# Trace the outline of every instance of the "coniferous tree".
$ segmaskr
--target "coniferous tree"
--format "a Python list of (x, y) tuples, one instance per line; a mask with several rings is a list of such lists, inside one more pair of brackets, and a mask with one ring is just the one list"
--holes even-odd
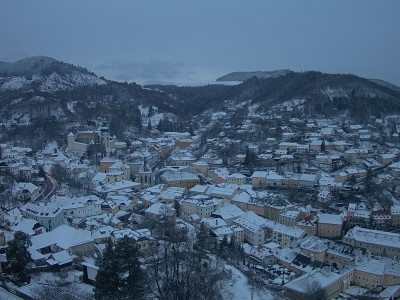
[(103, 253), (103, 257), (98, 261), (99, 270), (96, 277), (95, 290), (96, 299), (111, 299), (118, 294), (119, 280), (119, 275), (117, 271), (117, 261), (113, 259), (114, 252), (112, 244), (110, 240)]
[(200, 249), (201, 250), (206, 249), (208, 246), (209, 234), (209, 230), (203, 221), (200, 225), (199, 230), (197, 233), (196, 237), (197, 239), (197, 244)]
[(14, 239), (8, 242), (8, 247), (6, 253), (8, 264), (8, 271), (16, 276), (16, 279), (20, 282), (24, 283), (29, 281), (29, 278), (26, 269), (27, 264), (31, 261), (31, 257), (28, 249), (31, 243), (29, 235), (21, 231), (17, 231), (14, 236)]
[(125, 236), (114, 245), (110, 241), (107, 245), (102, 258), (98, 262), (99, 269), (96, 277), (95, 292), (96, 299), (139, 299), (143, 298), (144, 292), (143, 288), (144, 274), (140, 267), (138, 259), (138, 250), (133, 239)]
[(189, 132), (191, 136), (194, 136), (194, 134), (195, 136), (194, 131), (192, 126), (189, 127)]
[(257, 164), (257, 155), (252, 150), (248, 149), (246, 151), (246, 156), (243, 164), (249, 169), (251, 173), (253, 172), (254, 168)]
[(354, 174), (350, 177), (349, 182), (349, 183), (353, 185), (357, 183), (355, 182), (357, 182)]
[(115, 246), (114, 255), (114, 259), (117, 262), (119, 271), (120, 287), (121, 294), (129, 299), (141, 299), (144, 295), (143, 283), (144, 281), (144, 274), (140, 267), (138, 259), (138, 250), (137, 246), (133, 240), (129, 237), (125, 237), (120, 239)]
[(178, 200), (175, 200), (174, 203), (174, 207), (176, 215), (176, 217), (178, 217), (179, 218), (181, 214), (181, 208), (180, 204)]
[(323, 139), (320, 147), (321, 152), (324, 153), (325, 153), (326, 149), (325, 141)]
[(365, 194), (367, 195), (371, 192), (372, 188), (372, 172), (371, 168), (367, 168), (366, 177), (365, 175), (364, 181), (365, 189)]
[(225, 258), (228, 250), (229, 245), (228, 240), (226, 235), (225, 235), (219, 245), (218, 249), (218, 253), (220, 257)]
[(38, 176), (41, 177), (45, 178), (46, 176), (45, 172), (43, 168), (44, 167), (39, 167), (39, 169)]
[(148, 112), (148, 117), (150, 117), (154, 115), (154, 110), (153, 106), (150, 105)]

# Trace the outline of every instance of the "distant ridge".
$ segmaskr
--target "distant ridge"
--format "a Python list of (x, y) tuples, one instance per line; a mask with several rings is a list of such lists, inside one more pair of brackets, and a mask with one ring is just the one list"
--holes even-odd
[(0, 75), (5, 76), (15, 76), (38, 75), (49, 75), (54, 72), (57, 72), (59, 75), (70, 74), (77, 71), (86, 74), (94, 75), (94, 73), (90, 72), (86, 69), (81, 67), (75, 66), (71, 64), (62, 62), (50, 57), (44, 56), (32, 56), (13, 62), (8, 62), (0, 61)]
[(389, 88), (398, 92), (400, 92), (400, 87), (397, 86), (389, 82), (383, 80), (377, 79), (368, 79), (371, 81), (375, 83), (384, 87), (385, 87)]
[(260, 71), (238, 72), (233, 72), (225, 75), (216, 79), (216, 81), (245, 81), (255, 76), (255, 77), (262, 78), (273, 78), (285, 75), (293, 71), (287, 69), (282, 69), (284, 70), (264, 71)]

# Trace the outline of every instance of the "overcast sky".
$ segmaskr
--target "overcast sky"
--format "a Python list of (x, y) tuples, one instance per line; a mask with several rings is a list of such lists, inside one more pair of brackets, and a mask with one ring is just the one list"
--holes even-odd
[(59, 1), (45, 0), (0, 0), (0, 61), (13, 61), (29, 56), (44, 55), (85, 67), (106, 78), (122, 81), (135, 81), (139, 83), (206, 83), (232, 71), (247, 71), (289, 69), (297, 71), (315, 70), (331, 73), (350, 73), (369, 78), (378, 78), (400, 85), (400, 0), (336, 0), (332, 1), (266, 0), (243, 1), (229, 0), (158, 0), (65, 0)]

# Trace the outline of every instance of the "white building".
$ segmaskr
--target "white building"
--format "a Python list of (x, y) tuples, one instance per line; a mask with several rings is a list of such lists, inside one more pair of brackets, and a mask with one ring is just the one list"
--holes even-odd
[(24, 217), (36, 220), (39, 224), (46, 228), (46, 230), (50, 231), (64, 224), (64, 215), (60, 207), (52, 204), (44, 205), (42, 202), (42, 205), (38, 205), (30, 203), (28, 203), (20, 207), (21, 212)]
[(245, 175), (238, 173), (233, 173), (227, 177), (227, 183), (232, 184), (242, 185), (247, 183), (247, 177)]
[(59, 197), (52, 199), (52, 204), (60, 207), (63, 212), (65, 218), (76, 218), (74, 217), (84, 218), (89, 216), (98, 215), (102, 213), (101, 209), (101, 205), (104, 201), (96, 196), (92, 195), (90, 196), (84, 196), (76, 198)]
[(94, 242), (89, 231), (85, 230), (78, 230), (66, 225), (62, 225), (52, 231), (31, 237), (31, 245), (28, 250), (30, 253), (34, 261), (45, 260), (49, 257), (49, 253), (57, 253), (63, 251), (67, 251), (69, 255), (92, 255), (94, 252)]
[(254, 246), (263, 245), (265, 242), (266, 237), (265, 230), (266, 225), (267, 221), (264, 218), (257, 216), (254, 212), (250, 211), (244, 214), (233, 221), (236, 225), (244, 229), (244, 240), (250, 244)]
[(300, 180), (300, 186), (303, 187), (311, 187), (311, 188), (317, 185), (318, 183), (318, 176), (314, 174), (301, 174), (300, 177), (299, 182)]
[(210, 217), (216, 210), (222, 206), (223, 202), (222, 200), (214, 198), (210, 199), (209, 197), (201, 195), (197, 195), (192, 197), (185, 199), (181, 201), (181, 211), (184, 216), (188, 216), (196, 214), (201, 218)]
[(288, 247), (300, 241), (306, 234), (306, 232), (300, 228), (295, 227), (291, 227), (280, 224), (278, 224), (274, 227), (273, 231), (273, 235), (272, 237), (274, 242), (282, 246), (283, 247)]

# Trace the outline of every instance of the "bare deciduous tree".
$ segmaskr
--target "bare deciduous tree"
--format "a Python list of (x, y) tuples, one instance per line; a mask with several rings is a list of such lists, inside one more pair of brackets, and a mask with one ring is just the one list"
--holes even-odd
[(309, 281), (306, 292), (308, 297), (308, 299), (318, 300), (322, 300), (326, 299), (325, 291), (324, 290), (319, 282), (315, 280), (314, 280), (310, 282)]
[(193, 249), (192, 242), (187, 237), (187, 232), (182, 231), (181, 234), (177, 231), (172, 233), (170, 237), (166, 240), (160, 240), (158, 252), (154, 254), (148, 265), (149, 287), (155, 299), (220, 299), (220, 294), (218, 281), (226, 276), (221, 265), (216, 264), (210, 257), (201, 254)]

